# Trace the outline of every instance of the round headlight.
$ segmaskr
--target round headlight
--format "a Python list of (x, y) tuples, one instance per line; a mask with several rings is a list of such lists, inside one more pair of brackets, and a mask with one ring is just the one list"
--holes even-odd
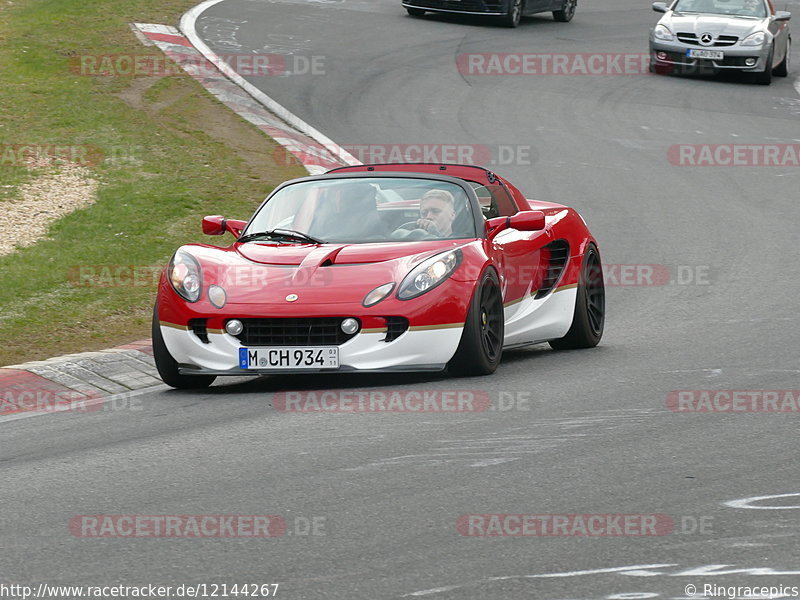
[(352, 318), (347, 318), (342, 321), (341, 326), (342, 331), (346, 334), (350, 335), (356, 333), (359, 328), (359, 323), (356, 319)]
[(431, 287), (432, 283), (434, 280), (430, 274), (425, 271), (417, 276), (414, 280), (414, 285), (416, 289), (420, 291), (424, 291)]
[(197, 260), (188, 252), (182, 249), (178, 249), (171, 259), (168, 270), (168, 278), (173, 288), (181, 297), (190, 302), (197, 302), (201, 296), (202, 278), (200, 266)]
[(397, 296), (398, 300), (408, 300), (416, 297), (437, 286), (447, 279), (461, 263), (462, 253), (460, 249), (455, 249), (435, 255), (420, 263), (409, 272), (399, 286)]
[(232, 319), (227, 322), (225, 328), (227, 333), (234, 336), (241, 334), (243, 330), (243, 324), (240, 320), (236, 319)]

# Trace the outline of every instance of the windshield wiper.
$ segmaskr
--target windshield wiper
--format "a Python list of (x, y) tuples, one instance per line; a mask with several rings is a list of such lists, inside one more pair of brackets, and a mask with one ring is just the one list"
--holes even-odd
[(277, 238), (295, 240), (320, 244), (326, 243), (325, 241), (298, 231), (278, 228), (268, 231), (249, 233), (236, 240), (240, 243), (244, 243), (262, 238)]

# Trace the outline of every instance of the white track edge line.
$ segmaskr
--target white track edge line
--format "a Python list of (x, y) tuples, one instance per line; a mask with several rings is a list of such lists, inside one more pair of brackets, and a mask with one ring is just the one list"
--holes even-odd
[(196, 23), (200, 16), (207, 10), (224, 0), (206, 0), (187, 11), (181, 18), (179, 27), (181, 31), (198, 51), (227, 77), (269, 110), (288, 124), (316, 141), (331, 151), (349, 165), (361, 165), (361, 162), (339, 145), (268, 96), (237, 73), (214, 52), (210, 48), (199, 36), (196, 31)]

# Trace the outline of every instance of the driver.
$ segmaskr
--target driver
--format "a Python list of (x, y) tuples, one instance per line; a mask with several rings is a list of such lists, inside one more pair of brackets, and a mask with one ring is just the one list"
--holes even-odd
[(455, 198), (449, 191), (441, 189), (433, 189), (425, 193), (420, 200), (420, 217), (416, 222), (417, 227), (437, 236), (444, 237), (448, 237), (452, 235), (452, 227), (455, 216)]

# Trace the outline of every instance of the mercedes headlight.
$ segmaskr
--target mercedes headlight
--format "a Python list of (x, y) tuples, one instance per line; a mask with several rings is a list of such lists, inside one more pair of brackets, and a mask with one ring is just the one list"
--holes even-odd
[(195, 302), (199, 300), (202, 288), (202, 279), (200, 266), (197, 260), (190, 254), (183, 250), (179, 249), (172, 258), (169, 265), (168, 274), (169, 280), (174, 290), (182, 297), (189, 302)]
[(401, 300), (407, 300), (415, 298), (434, 288), (446, 280), (456, 269), (462, 261), (462, 251), (457, 249), (441, 253), (425, 260), (412, 269), (402, 281), (398, 289), (397, 298)]
[(763, 46), (766, 40), (766, 36), (764, 32), (757, 32), (748, 36), (741, 42), (741, 46)]
[(659, 24), (654, 28), (654, 38), (663, 41), (673, 41), (673, 34), (665, 25)]

